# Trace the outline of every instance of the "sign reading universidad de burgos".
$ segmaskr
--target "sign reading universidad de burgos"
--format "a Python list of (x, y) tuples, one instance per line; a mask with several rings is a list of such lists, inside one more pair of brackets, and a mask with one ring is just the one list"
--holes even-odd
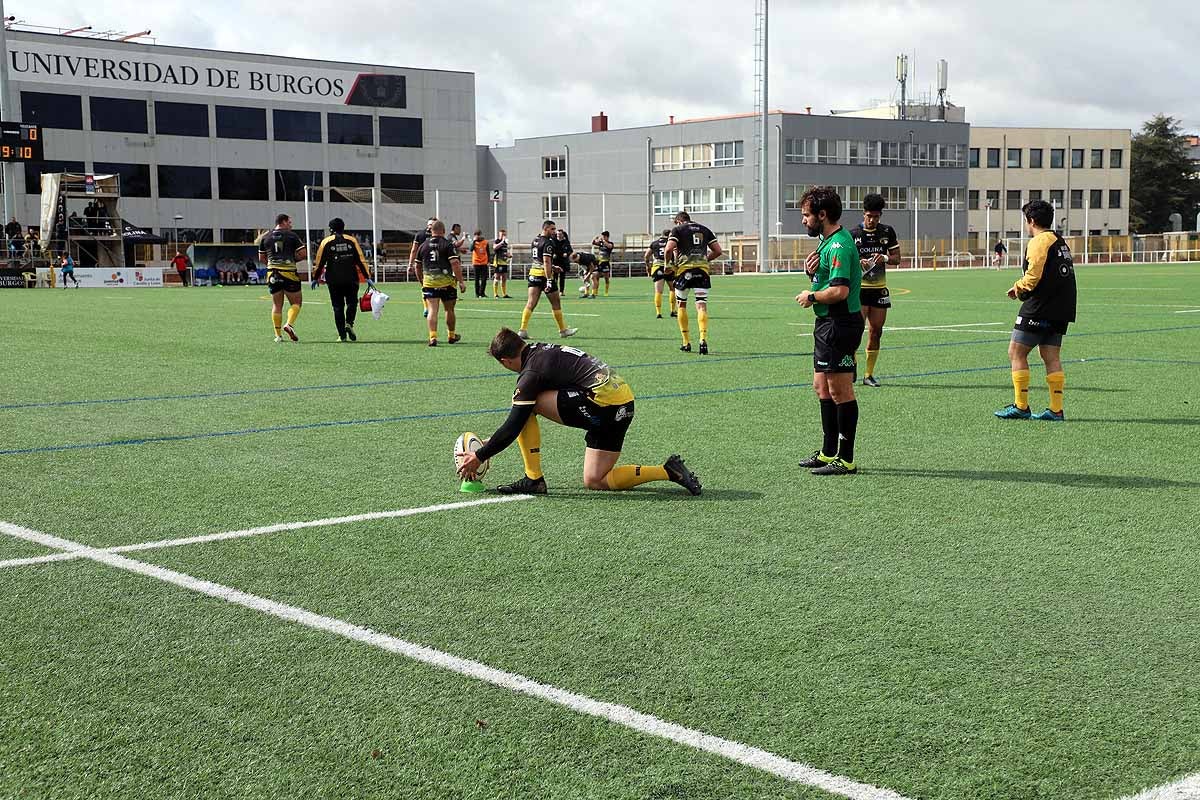
[(257, 63), (232, 59), (178, 54), (167, 48), (139, 48), (135, 50), (64, 45), (49, 41), (24, 41), (15, 37), (9, 40), (10, 79), (56, 86), (80, 86), (283, 101), (406, 109), (406, 80), (404, 75), (367, 73), (287, 64)]

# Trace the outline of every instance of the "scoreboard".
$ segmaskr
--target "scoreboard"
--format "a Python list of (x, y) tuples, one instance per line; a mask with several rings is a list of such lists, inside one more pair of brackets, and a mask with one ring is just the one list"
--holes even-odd
[(0, 161), (7, 162), (39, 162), (44, 160), (44, 152), (41, 127), (33, 124), (14, 122), (0, 122)]

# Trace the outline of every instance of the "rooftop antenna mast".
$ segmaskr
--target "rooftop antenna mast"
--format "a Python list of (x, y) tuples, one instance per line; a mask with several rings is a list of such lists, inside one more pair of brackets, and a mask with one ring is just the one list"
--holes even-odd
[(939, 120), (946, 121), (946, 105), (945, 96), (948, 86), (948, 63), (945, 59), (938, 60), (937, 71), (937, 84), (939, 115)]
[(902, 54), (897, 57), (896, 66), (896, 78), (899, 83), (900, 87), (899, 119), (904, 120), (908, 119), (907, 112), (907, 92), (906, 92), (908, 76), (908, 55)]

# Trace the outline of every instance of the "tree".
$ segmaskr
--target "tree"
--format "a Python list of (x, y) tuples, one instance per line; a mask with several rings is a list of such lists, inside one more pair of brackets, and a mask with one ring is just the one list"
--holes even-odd
[(1198, 166), (1190, 160), (1188, 138), (1183, 135), (1179, 122), (1172, 117), (1159, 114), (1144, 124), (1141, 132), (1132, 138), (1130, 189), (1130, 212), (1131, 229), (1139, 233), (1158, 233), (1170, 230), (1170, 215), (1180, 212), (1186, 225), (1194, 219), (1200, 204), (1200, 181), (1197, 177)]

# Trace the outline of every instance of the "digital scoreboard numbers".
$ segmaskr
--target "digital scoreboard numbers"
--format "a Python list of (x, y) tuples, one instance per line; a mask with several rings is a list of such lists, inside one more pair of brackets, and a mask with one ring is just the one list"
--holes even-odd
[(44, 151), (42, 137), (42, 130), (39, 125), (13, 122), (0, 122), (0, 161), (11, 162), (39, 162), (44, 160)]

